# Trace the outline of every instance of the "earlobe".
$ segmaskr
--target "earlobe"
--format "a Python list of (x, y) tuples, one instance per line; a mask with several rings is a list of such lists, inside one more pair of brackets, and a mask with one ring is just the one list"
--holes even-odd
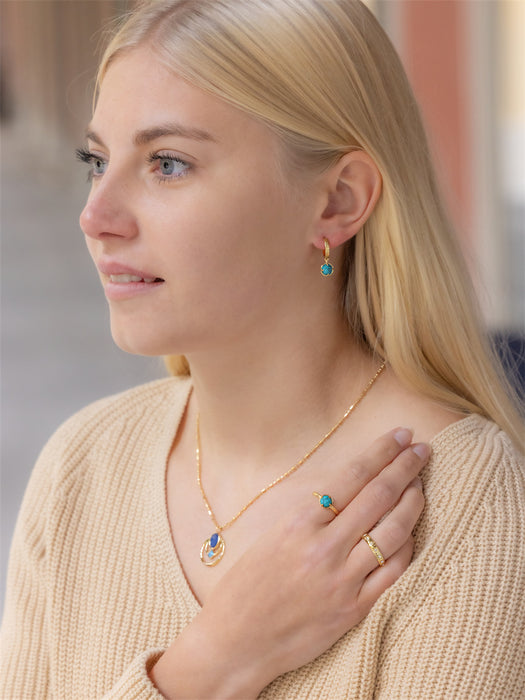
[(319, 219), (316, 229), (316, 238), (314, 245), (320, 249), (324, 248), (324, 239), (329, 239), (331, 247), (337, 247), (357, 234), (371, 214), (379, 198), (381, 192), (382, 180), (380, 173), (373, 159), (365, 151), (357, 150), (346, 154), (326, 173), (326, 205)]

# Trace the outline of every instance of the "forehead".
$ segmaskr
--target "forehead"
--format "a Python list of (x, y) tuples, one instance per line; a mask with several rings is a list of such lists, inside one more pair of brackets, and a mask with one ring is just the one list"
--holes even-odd
[(209, 140), (219, 142), (231, 140), (234, 136), (243, 140), (249, 138), (277, 140), (275, 136), (263, 123), (219, 98), (185, 81), (172, 71), (147, 47), (141, 47), (119, 56), (110, 64), (101, 83), (95, 111), (89, 130), (114, 130), (122, 134), (150, 128), (155, 124), (177, 123), (209, 137)]

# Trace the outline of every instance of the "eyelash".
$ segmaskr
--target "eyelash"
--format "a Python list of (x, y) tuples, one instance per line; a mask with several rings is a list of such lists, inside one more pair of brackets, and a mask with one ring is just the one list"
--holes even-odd
[[(156, 180), (162, 183), (169, 182), (180, 178), (186, 176), (188, 172), (191, 168), (191, 164), (180, 158), (167, 153), (159, 153), (153, 152), (148, 155), (146, 160), (150, 164), (163, 161), (172, 161), (185, 167), (183, 172), (177, 175), (157, 175)], [(83, 148), (78, 148), (76, 151), (76, 156), (78, 160), (91, 166), (88, 172), (88, 182), (99, 177), (104, 173), (94, 173), (93, 169), (95, 162), (97, 162), (108, 165), (103, 158), (88, 150)]]
[(77, 160), (78, 160), (91, 166), (88, 172), (88, 176), (87, 177), (88, 181), (92, 181), (93, 178), (98, 176), (93, 174), (93, 166), (95, 161), (105, 162), (101, 157), (83, 148), (78, 148), (75, 152)]
[(157, 175), (156, 178), (158, 182), (169, 182), (186, 176), (191, 168), (191, 164), (178, 157), (162, 152), (158, 153), (152, 152), (147, 156), (147, 162), (151, 164), (156, 161), (160, 162), (165, 160), (172, 161), (183, 166), (184, 166), (184, 172), (173, 176)]

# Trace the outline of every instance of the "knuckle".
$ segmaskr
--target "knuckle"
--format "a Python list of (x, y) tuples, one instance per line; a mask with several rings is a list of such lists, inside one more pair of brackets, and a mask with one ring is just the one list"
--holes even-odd
[(393, 543), (393, 545), (398, 547), (402, 545), (407, 539), (410, 534), (410, 528), (404, 521), (394, 518), (388, 524), (388, 536), (389, 540)]
[(358, 622), (365, 618), (370, 611), (377, 598), (364, 592), (363, 591), (358, 597), (354, 604), (347, 614), (347, 619), (353, 617)]
[(364, 460), (358, 458), (358, 459), (351, 463), (348, 472), (348, 478), (350, 485), (357, 483), (364, 483), (368, 481), (370, 477), (370, 468)]
[[(387, 461), (393, 460), (398, 454), (409, 446), (412, 436), (410, 431), (402, 429), (401, 431), (392, 431), (378, 439), (384, 456)], [(396, 434), (400, 436), (401, 442), (398, 441), (395, 436)]]
[(351, 466), (356, 476), (367, 479), (372, 474), (376, 473), (389, 464), (397, 457), (403, 448), (393, 437), (393, 432), (380, 437), (367, 449), (360, 454)]
[(394, 484), (388, 481), (382, 480), (375, 483), (371, 495), (373, 500), (379, 507), (387, 509), (397, 500), (397, 490), (394, 485)]
[[(339, 560), (340, 544), (337, 539), (330, 535), (326, 530), (314, 536), (312, 536), (306, 541), (302, 541), (299, 555), (302, 562), (304, 562), (304, 567), (310, 571), (311, 575), (316, 577), (323, 576), (327, 571), (331, 572), (328, 578), (330, 586), (338, 587), (337, 570), (336, 562)], [(304, 530), (300, 538), (304, 540)]]
[(311, 509), (308, 508), (306, 504), (303, 504), (298, 507), (292, 515), (291, 513), (287, 514), (281, 523), (283, 534), (285, 538), (300, 537), (304, 537), (304, 533), (311, 530), (312, 522), (312, 516)]
[(425, 502), (425, 497), (421, 489), (412, 483), (404, 491), (399, 505), (408, 511), (420, 513), (424, 506)]
[(422, 492), (423, 492), (424, 487), (423, 486), (422, 478), (421, 480), (420, 476), (416, 476), (411, 483), (418, 490)]

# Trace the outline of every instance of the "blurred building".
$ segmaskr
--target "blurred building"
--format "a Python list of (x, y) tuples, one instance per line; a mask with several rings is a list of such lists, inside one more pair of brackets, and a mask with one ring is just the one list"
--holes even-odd
[(125, 0), (1, 0), (2, 87), (4, 120), (14, 121), (33, 143), (51, 149), (77, 142), (90, 116), (95, 71), (106, 33), (114, 21), (133, 5)]

